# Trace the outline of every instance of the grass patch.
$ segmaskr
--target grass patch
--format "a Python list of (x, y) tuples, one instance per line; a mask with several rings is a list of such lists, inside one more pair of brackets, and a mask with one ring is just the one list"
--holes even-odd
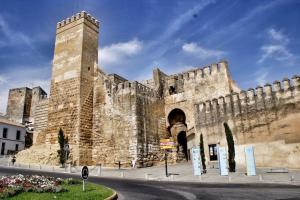
[(66, 199), (87, 200), (99, 200), (104, 199), (112, 195), (113, 191), (103, 186), (97, 184), (86, 182), (86, 190), (87, 191), (83, 192), (82, 187), (82, 183), (78, 181), (75, 182), (77, 183), (71, 183), (71, 184), (64, 182), (62, 183), (62, 187), (67, 190), (67, 191), (56, 193), (43, 193), (27, 192), (23, 192), (15, 196), (9, 198), (9, 199), (14, 200), (51, 200), (55, 199), (60, 200)]

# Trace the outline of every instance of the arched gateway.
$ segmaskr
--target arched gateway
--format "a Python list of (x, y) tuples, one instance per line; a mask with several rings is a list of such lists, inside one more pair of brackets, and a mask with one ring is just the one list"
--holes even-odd
[(186, 135), (187, 128), (186, 121), (186, 116), (184, 112), (180, 109), (176, 108), (169, 113), (168, 118), (169, 126), (168, 128), (170, 136), (173, 137), (174, 141), (176, 141), (177, 145), (177, 155), (176, 157), (177, 161), (186, 160), (188, 160), (187, 138)]

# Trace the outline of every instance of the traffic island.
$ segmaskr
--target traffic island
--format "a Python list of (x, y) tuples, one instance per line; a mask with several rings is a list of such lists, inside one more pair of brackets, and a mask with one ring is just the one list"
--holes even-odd
[(110, 199), (116, 199), (117, 195), (115, 191), (111, 189), (104, 186), (92, 183), (85, 183), (85, 191), (83, 191), (82, 181), (80, 180), (70, 178), (68, 179), (63, 179), (44, 176), (32, 175), (28, 176), (20, 175), (14, 176), (4, 176), (0, 178), (0, 199), (9, 198), (13, 200), (23, 200), (28, 199), (33, 200), (37, 200), (41, 199), (45, 200), (56, 199), (97, 199), (101, 200)]

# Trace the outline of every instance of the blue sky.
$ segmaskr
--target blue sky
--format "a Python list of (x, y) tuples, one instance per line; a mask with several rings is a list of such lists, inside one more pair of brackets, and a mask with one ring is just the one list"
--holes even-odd
[(40, 85), (48, 92), (51, 74), (51, 64), (53, 56), (56, 23), (82, 10), (86, 10), (100, 21), (99, 58), (99, 65), (106, 73), (117, 73), (131, 80), (141, 80), (151, 78), (153, 67), (158, 67), (168, 74), (172, 74), (192, 68), (204, 66), (222, 59), (228, 60), (232, 76), (242, 90), (276, 80), (281, 80), (285, 77), (291, 77), (295, 74), (300, 74), (300, 0), (251, 0), (247, 1), (239, 0), (143, 0), (50, 0), (1, 0), (0, 5), (0, 112), (4, 113), (6, 108), (7, 96), (9, 88), (26, 86), (30, 87)]

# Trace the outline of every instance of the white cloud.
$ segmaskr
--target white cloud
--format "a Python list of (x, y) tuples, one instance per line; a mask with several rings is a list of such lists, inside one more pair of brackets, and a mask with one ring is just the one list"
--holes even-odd
[(107, 67), (107, 65), (114, 64), (122, 63), (122, 61), (140, 53), (143, 48), (143, 43), (137, 39), (133, 39), (133, 40), (127, 42), (121, 43), (116, 43), (109, 46), (106, 46), (102, 48), (99, 48), (99, 65), (102, 66)]
[(203, 47), (202, 47), (196, 43), (192, 42), (191, 43), (187, 43), (183, 44), (182, 49), (186, 53), (194, 55), (203, 60), (209, 58), (214, 58), (218, 59), (226, 54), (225, 53), (225, 52), (218, 50), (207, 49)]
[(275, 45), (271, 44), (269, 45), (265, 45), (261, 47), (261, 49), (263, 53), (261, 57), (258, 61), (258, 63), (262, 63), (267, 59), (272, 59), (270, 58), (280, 61), (290, 61), (294, 56), (287, 48), (286, 46), (278, 44), (279, 45)]
[(6, 37), (0, 39), (0, 46), (17, 45), (23, 44), (27, 45), (32, 48), (33, 48), (32, 41), (33, 43), (32, 38), (29, 37), (23, 33), (18, 30), (14, 30), (10, 27), (5, 19), (0, 14), (0, 30), (4, 35)]
[(182, 26), (191, 20), (195, 14), (197, 14), (207, 6), (210, 4), (215, 3), (215, 0), (202, 0), (196, 5), (180, 15), (175, 18), (166, 29), (162, 36), (160, 37), (160, 41), (163, 40), (164, 40), (170, 37), (179, 30), (180, 30)]
[(289, 39), (280, 31), (275, 30), (274, 28), (270, 28), (267, 32), (268, 32), (269, 37), (275, 41), (285, 44), (289, 42)]
[(270, 40), (269, 44), (266, 44), (261, 47), (262, 54), (259, 60), (258, 59), (258, 63), (262, 63), (268, 59), (273, 59), (278, 61), (282, 61), (291, 62), (294, 60), (295, 56), (288, 48), (289, 40), (290, 42), (289, 38), (280, 31), (278, 31), (273, 28), (272, 28), (267, 31), (268, 40), (269, 39)]
[(4, 76), (0, 75), (0, 85), (1, 85), (7, 82), (7, 80)]
[(269, 68), (262, 68), (258, 70), (257, 70), (254, 75), (255, 79), (254, 77), (255, 81), (255, 84), (261, 85), (262, 86), (268, 82), (268, 78), (270, 70)]

